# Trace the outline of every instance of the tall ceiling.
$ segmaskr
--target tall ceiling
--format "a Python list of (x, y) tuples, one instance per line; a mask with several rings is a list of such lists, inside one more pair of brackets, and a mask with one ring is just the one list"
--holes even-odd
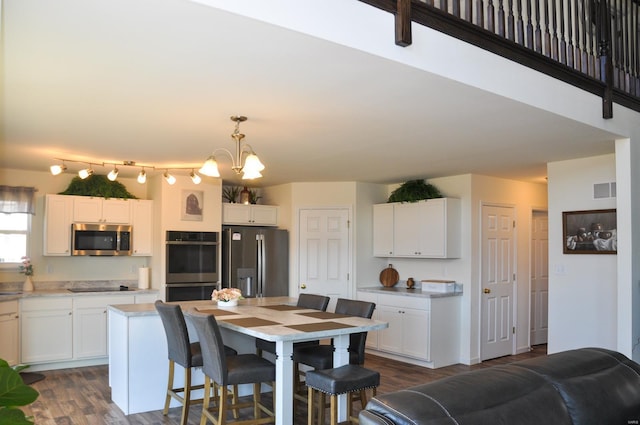
[[(582, 124), (395, 62), (317, 38), (185, 0), (3, 0), (3, 139), (0, 145), (0, 167), (45, 171), (58, 158), (96, 163), (130, 161), (159, 168), (194, 167), (195, 171), (215, 148), (233, 149), (231, 114), (249, 117), (239, 128), (267, 168), (254, 187), (297, 181), (353, 181), (395, 183), (410, 179), (474, 173), (527, 181), (543, 181), (547, 162), (613, 152), (612, 135)], [(241, 182), (230, 170), (230, 161), (218, 156), (223, 179), (227, 182)], [(134, 176), (140, 169), (121, 166), (121, 174)], [(106, 174), (110, 168), (93, 167), (99, 174)], [(82, 164), (67, 163), (70, 170), (78, 170)]]

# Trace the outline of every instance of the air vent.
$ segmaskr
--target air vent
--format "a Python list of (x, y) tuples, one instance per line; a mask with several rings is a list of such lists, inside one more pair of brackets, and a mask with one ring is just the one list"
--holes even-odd
[(616, 182), (610, 182), (608, 183), (597, 183), (593, 185), (593, 195), (594, 199), (599, 199), (616, 198)]

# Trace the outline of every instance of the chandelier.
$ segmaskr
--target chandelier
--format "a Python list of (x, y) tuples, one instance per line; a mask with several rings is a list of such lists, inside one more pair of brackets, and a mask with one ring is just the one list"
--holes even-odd
[[(225, 152), (230, 157), (232, 164), (231, 168), (238, 175), (242, 172), (242, 179), (254, 179), (262, 177), (261, 171), (265, 168), (249, 144), (243, 142), (245, 135), (241, 133), (239, 129), (240, 123), (246, 121), (248, 117), (242, 116), (231, 116), (230, 119), (235, 122), (235, 129), (231, 136), (235, 143), (235, 157), (227, 148), (218, 148), (209, 156), (199, 171), (201, 174), (212, 177), (220, 177), (215, 154), (219, 151)], [(243, 155), (244, 157), (244, 165), (243, 162)]]

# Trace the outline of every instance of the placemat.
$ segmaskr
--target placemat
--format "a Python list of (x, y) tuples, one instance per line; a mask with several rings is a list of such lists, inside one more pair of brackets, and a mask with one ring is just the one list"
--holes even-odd
[(239, 314), (228, 310), (220, 309), (198, 309), (198, 312), (205, 314), (211, 314), (215, 316), (235, 315)]
[(284, 305), (278, 305), (260, 306), (261, 308), (265, 308), (280, 311), (298, 310), (302, 310), (306, 308), (301, 307), (283, 304)]
[(253, 317), (246, 318), (242, 318), (225, 320), (225, 322), (237, 325), (243, 327), (254, 327), (274, 325), (279, 325), (282, 323), (267, 320)]
[(352, 316), (347, 315), (328, 312), (316, 311), (318, 312), (299, 313), (295, 313), (297, 314), (308, 317), (319, 319), (334, 319), (350, 317)]
[(310, 323), (306, 324), (294, 325), (287, 325), (286, 327), (304, 332), (311, 332), (338, 329), (352, 327), (354, 326), (346, 324), (336, 322), (328, 321), (329, 322)]

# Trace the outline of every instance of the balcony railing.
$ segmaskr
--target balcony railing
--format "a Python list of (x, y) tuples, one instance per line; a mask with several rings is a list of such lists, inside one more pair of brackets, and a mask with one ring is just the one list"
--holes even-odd
[(603, 116), (609, 119), (612, 115), (612, 101), (640, 112), (640, 0), (394, 0), (360, 0), (365, 3), (396, 14), (396, 44), (403, 46), (411, 44), (411, 21), (418, 23), (458, 38), (603, 97)]

